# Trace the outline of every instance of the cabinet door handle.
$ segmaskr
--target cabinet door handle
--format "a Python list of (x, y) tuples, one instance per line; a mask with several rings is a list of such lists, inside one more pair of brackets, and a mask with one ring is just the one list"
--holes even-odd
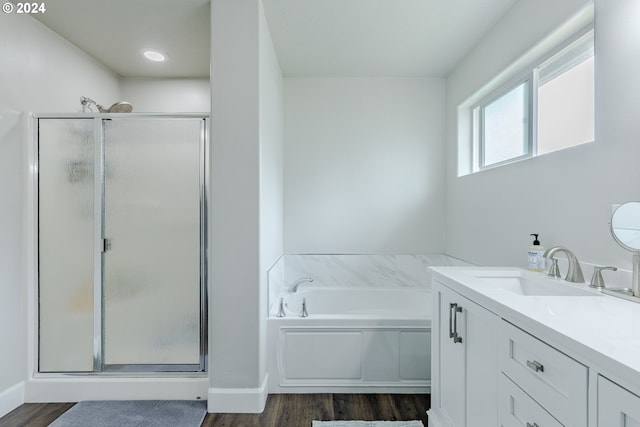
[(450, 303), (449, 312), (449, 338), (454, 338), (453, 325), (453, 313), (452, 315), (453, 310), (457, 307), (457, 304), (455, 303)]
[(461, 313), (462, 311), (462, 307), (461, 307), (456, 304), (453, 315), (453, 342), (456, 343), (462, 343), (462, 337), (460, 337), (457, 331), (457, 313)]
[(531, 423), (527, 422), (526, 427), (539, 427), (537, 423)]
[(528, 367), (534, 371), (537, 372), (544, 372), (544, 366), (538, 362), (534, 360), (535, 361), (531, 361), (527, 360), (526, 363), (527, 367)]

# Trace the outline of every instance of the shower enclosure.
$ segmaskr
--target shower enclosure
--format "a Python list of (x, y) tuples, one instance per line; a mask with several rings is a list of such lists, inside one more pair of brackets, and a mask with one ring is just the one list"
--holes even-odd
[(37, 141), (37, 195), (38, 371), (42, 373), (171, 372), (200, 372), (206, 370), (206, 181), (207, 117), (201, 115), (83, 114), (79, 115), (40, 115), (35, 118)]

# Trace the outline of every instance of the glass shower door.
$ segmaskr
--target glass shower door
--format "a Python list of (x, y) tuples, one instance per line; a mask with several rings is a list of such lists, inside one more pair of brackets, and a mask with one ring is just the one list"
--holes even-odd
[(94, 145), (95, 137), (94, 120), (90, 119), (48, 119), (39, 121), (38, 168), (38, 229), (39, 359), (39, 372), (89, 372), (94, 370), (94, 261), (94, 170), (95, 156)]
[(102, 361), (104, 370), (192, 370), (202, 370), (201, 345), (201, 240), (202, 151), (203, 120), (196, 118), (178, 118), (157, 120), (152, 117), (104, 121), (104, 223)]

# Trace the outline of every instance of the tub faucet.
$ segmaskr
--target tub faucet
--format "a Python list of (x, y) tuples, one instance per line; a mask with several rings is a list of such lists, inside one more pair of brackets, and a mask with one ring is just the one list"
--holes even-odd
[(557, 267), (557, 261), (553, 256), (558, 252), (563, 252), (566, 254), (568, 261), (568, 270), (565, 279), (567, 281), (577, 283), (583, 283), (585, 282), (579, 262), (574, 254), (567, 248), (560, 246), (556, 246), (548, 249), (543, 255), (545, 259), (550, 259), (553, 261), (551, 269), (548, 274), (552, 276), (557, 276), (558, 272)]
[(295, 280), (288, 288), (288, 292), (293, 293), (295, 293), (300, 285), (305, 282), (313, 282), (314, 279), (311, 277), (306, 277)]

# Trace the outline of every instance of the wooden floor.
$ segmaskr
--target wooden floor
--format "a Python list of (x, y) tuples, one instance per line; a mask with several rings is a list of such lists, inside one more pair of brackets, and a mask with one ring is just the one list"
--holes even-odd
[[(427, 426), (426, 410), (430, 407), (430, 395), (426, 394), (271, 394), (268, 398), (264, 412), (260, 414), (224, 414), (208, 413), (202, 423), (202, 427), (310, 427), (312, 420), (384, 420), (388, 421), (403, 420), (420, 420)], [(74, 403), (52, 403), (48, 404), (30, 403), (21, 406), (0, 419), (0, 427), (45, 427), (74, 405)]]

